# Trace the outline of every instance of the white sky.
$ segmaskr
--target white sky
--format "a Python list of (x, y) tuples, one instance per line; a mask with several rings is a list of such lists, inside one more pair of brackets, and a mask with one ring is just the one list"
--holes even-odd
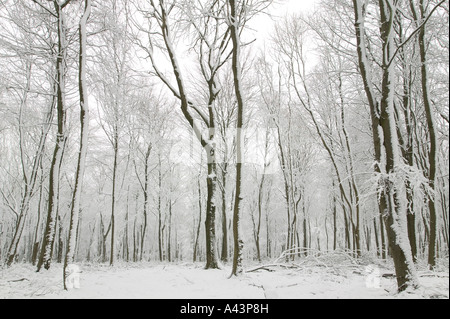
[(267, 15), (260, 15), (254, 18), (254, 21), (251, 22), (251, 27), (254, 29), (257, 40), (259, 43), (270, 33), (272, 29), (274, 24), (274, 20), (278, 17), (282, 17), (287, 14), (302, 13), (306, 13), (314, 8), (314, 5), (320, 1), (318, 0), (275, 0), (276, 2), (270, 8), (268, 13), (273, 16), (271, 18)]

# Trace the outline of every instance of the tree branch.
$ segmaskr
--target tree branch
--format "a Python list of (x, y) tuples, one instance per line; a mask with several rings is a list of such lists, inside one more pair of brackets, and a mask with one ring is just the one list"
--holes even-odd
[(54, 13), (49, 9), (43, 5), (41, 4), (36, 0), (31, 0), (38, 5), (43, 9), (48, 12), (48, 13), (54, 17), (57, 17), (55, 13)]
[(447, 0), (441, 0), (430, 12), (429, 14), (421, 24), (412, 32), (404, 42), (399, 45), (394, 53), (391, 58), (387, 66), (388, 67), (391, 65), (399, 51), (419, 32), (425, 25), (431, 17), (434, 12), (439, 7)]

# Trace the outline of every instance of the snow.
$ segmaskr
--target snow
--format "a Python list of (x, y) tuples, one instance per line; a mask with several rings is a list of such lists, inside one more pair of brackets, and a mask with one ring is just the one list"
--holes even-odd
[[(62, 285), (62, 264), (53, 264), (50, 270), (35, 271), (35, 267), (28, 264), (16, 264), (9, 268), (0, 269), (0, 299), (267, 299), (360, 299), (449, 298), (449, 289), (448, 272), (420, 272), (421, 289), (410, 292), (396, 293), (396, 283), (394, 278), (381, 278), (381, 288), (371, 288), (366, 285), (365, 267), (358, 265), (343, 268), (322, 266), (289, 268), (276, 266), (249, 272), (238, 278), (234, 277), (228, 278), (232, 267), (224, 266), (218, 270), (205, 270), (202, 264), (174, 264), (138, 263), (134, 264), (121, 264), (114, 266), (81, 264), (81, 288), (65, 291)], [(381, 272), (386, 273), (386, 269), (382, 268)]]

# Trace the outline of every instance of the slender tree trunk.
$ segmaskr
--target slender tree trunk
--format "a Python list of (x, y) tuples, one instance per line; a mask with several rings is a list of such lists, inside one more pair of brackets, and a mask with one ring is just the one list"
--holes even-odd
[(377, 252), (377, 256), (380, 257), (381, 255), (381, 250), (380, 243), (378, 235), (379, 237), (379, 235), (377, 227), (376, 219), (374, 218), (373, 220), (374, 234), (376, 246)]
[(235, 199), (233, 215), (233, 228), (234, 246), (233, 263), (231, 275), (238, 276), (243, 273), (242, 257), (243, 241), (241, 234), (240, 226), (241, 222), (240, 218), (242, 198), (241, 191), (242, 179), (243, 143), (242, 129), (243, 127), (243, 115), (244, 103), (242, 94), (241, 79), (240, 56), (240, 48), (239, 21), (237, 17), (237, 10), (235, 0), (229, 0), (230, 8), (230, 23), (231, 37), (233, 44), (233, 50), (232, 65), (234, 80), (235, 95), (237, 100), (236, 151), (236, 180)]
[(114, 153), (113, 171), (112, 184), (111, 208), (111, 217), (110, 221), (111, 229), (110, 257), (110, 265), (112, 266), (114, 262), (115, 250), (115, 216), (116, 194), (116, 189), (117, 185), (116, 184), (118, 165), (118, 134), (116, 126), (114, 129), (113, 145)]
[(63, 263), (63, 252), (64, 248), (63, 233), (63, 228), (61, 215), (60, 215), (58, 211), (57, 216), (57, 221), (56, 225), (58, 230), (58, 238), (56, 247), (57, 255), (57, 259), (56, 257), (57, 263)]
[(201, 228), (202, 208), (202, 198), (200, 180), (200, 173), (197, 180), (198, 188), (198, 199), (199, 217), (196, 232), (194, 241), (193, 258), (193, 262), (196, 262), (197, 258), (197, 252), (199, 237)]
[(50, 171), (49, 184), (49, 193), (47, 219), (45, 231), (41, 248), (41, 252), (37, 268), (38, 272), (41, 268), (43, 264), (46, 269), (50, 268), (51, 261), (55, 236), (55, 228), (58, 206), (60, 173), (67, 136), (66, 135), (66, 108), (65, 101), (66, 55), (66, 29), (64, 16), (62, 6), (55, 0), (53, 2), (55, 8), (55, 12), (57, 20), (58, 38), (58, 53), (56, 61), (56, 66), (57, 88), (56, 92), (57, 100), (57, 116), (58, 128), (55, 147)]
[(271, 240), (270, 233), (269, 214), (269, 209), (268, 211), (267, 209), (265, 218), (266, 224), (266, 256), (267, 258), (271, 258), (272, 257), (271, 250)]
[(352, 222), (354, 226), (354, 240), (357, 256), (360, 257), (362, 252), (361, 253), (360, 216), (360, 199), (358, 187), (355, 178), (352, 149), (350, 143), (349, 136), (347, 132), (346, 125), (345, 116), (344, 95), (342, 91), (342, 81), (341, 74), (339, 74), (339, 90), (341, 109), (340, 116), (341, 114), (341, 121), (342, 131), (344, 135), (346, 149), (348, 160), (349, 171), (350, 177), (349, 181), (350, 191), (350, 195), (355, 207), (356, 215), (356, 225)]
[(158, 185), (159, 189), (158, 196), (158, 242), (159, 260), (163, 262), (163, 257), (162, 236), (162, 231), (163, 233), (162, 226), (162, 209), (161, 205), (162, 195), (162, 174), (161, 170), (162, 170), (161, 162), (161, 158), (159, 155), (159, 164)]
[(88, 145), (89, 125), (89, 113), (88, 96), (86, 80), (86, 64), (87, 56), (86, 41), (87, 35), (86, 26), (91, 10), (91, 0), (85, 0), (85, 10), (79, 24), (79, 39), (80, 43), (79, 60), (79, 84), (80, 106), (80, 124), (81, 128), (80, 135), (80, 141), (78, 161), (74, 188), (73, 193), (71, 213), (70, 218), (69, 235), (66, 255), (65, 256), (63, 272), (63, 279), (64, 289), (67, 289), (66, 284), (66, 269), (69, 264), (73, 263), (75, 255), (75, 249), (77, 241), (77, 234), (80, 208), (81, 204), (81, 195), (85, 169), (85, 165)]
[(337, 203), (335, 191), (335, 182), (333, 177), (332, 181), (333, 197), (333, 250), (336, 250), (337, 248)]
[(226, 187), (227, 175), (226, 177), (227, 171), (228, 163), (224, 163), (224, 168), (222, 174), (222, 229), (222, 242), (221, 259), (224, 263), (228, 261), (228, 239), (227, 218), (227, 214), (226, 193)]
[(172, 238), (171, 231), (171, 205), (169, 200), (169, 214), (168, 223), (167, 242), (167, 259), (169, 263), (172, 262), (171, 241), (171, 236)]
[[(406, 140), (402, 138), (400, 129), (398, 126), (398, 134), (401, 140), (402, 148), (402, 155), (410, 167), (413, 167), (415, 158), (414, 153), (413, 119), (411, 103), (411, 93), (412, 79), (413, 75), (403, 49), (399, 51), (401, 59), (401, 66), (403, 78), (403, 90), (402, 105), (405, 122), (406, 134)], [(407, 204), (406, 210), (407, 212), (407, 219), (408, 235), (410, 242), (413, 259), (416, 263), (417, 260), (416, 227), (415, 228), (416, 219), (414, 211), (414, 199), (413, 188), (410, 179), (405, 180)], [(399, 29), (398, 33), (400, 37), (399, 41), (404, 43), (403, 28), (400, 22), (398, 23)]]
[(276, 122), (275, 124), (277, 128), (278, 144), (280, 154), (280, 158), (281, 166), (284, 182), (284, 195), (286, 208), (287, 218), (287, 226), (286, 245), (285, 250), (290, 249), (291, 219), (291, 206), (290, 191), (290, 187), (288, 181), (287, 170), (287, 166), (285, 157), (285, 153), (282, 141), (280, 126)]
[(257, 258), (259, 262), (261, 261), (260, 242), (260, 235), (261, 225), (262, 213), (263, 207), (262, 209), (263, 195), (263, 188), (265, 176), (263, 172), (263, 176), (260, 184), (258, 198), (258, 218), (257, 223), (256, 238)]
[(142, 261), (143, 254), (144, 248), (145, 237), (147, 226), (147, 217), (149, 190), (148, 191), (149, 185), (149, 158), (151, 153), (152, 147), (152, 145), (150, 144), (145, 155), (145, 165), (144, 180), (145, 178), (144, 185), (144, 198), (143, 219), (143, 224), (141, 236), (141, 242), (140, 247), (141, 245), (139, 260)]
[(137, 262), (138, 260), (138, 245), (136, 236), (137, 232), (137, 217), (135, 217), (133, 225), (133, 262)]
[[(429, 186), (432, 192), (435, 191), (437, 163), (437, 134), (435, 126), (435, 122), (429, 94), (428, 84), (427, 51), (426, 32), (427, 30), (426, 25), (423, 25), (419, 32), (418, 40), (420, 53), (422, 85), (422, 94), (428, 129), (430, 146), (428, 155), (429, 165), (428, 176), (429, 182)], [(436, 264), (436, 253), (437, 231), (437, 221), (435, 199), (435, 195), (428, 195), (428, 208), (430, 216), (430, 232), (428, 256), (428, 264), (430, 268), (434, 268)], [(424, 21), (427, 15), (427, 9), (424, 0), (419, 1), (420, 20), (418, 19), (414, 4), (410, 0), (410, 4), (417, 26), (420, 21)]]

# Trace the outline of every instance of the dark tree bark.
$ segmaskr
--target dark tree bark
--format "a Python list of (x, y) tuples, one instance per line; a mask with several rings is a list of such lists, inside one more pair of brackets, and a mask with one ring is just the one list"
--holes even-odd
[(44, 236), (42, 241), (40, 257), (37, 266), (37, 271), (39, 271), (43, 265), (46, 270), (50, 268), (55, 237), (55, 229), (58, 207), (60, 172), (67, 138), (66, 127), (66, 103), (65, 99), (66, 95), (65, 89), (66, 75), (67, 34), (63, 9), (70, 1), (61, 5), (58, 0), (53, 0), (55, 12), (54, 14), (57, 20), (58, 42), (58, 46), (56, 62), (56, 69), (57, 87), (56, 91), (57, 101), (57, 136), (51, 165), (49, 181), (49, 192), (47, 218)]
[[(229, 32), (221, 34), (220, 30), (222, 23), (220, 18), (205, 16), (206, 24), (200, 28), (193, 21), (195, 30), (198, 34), (200, 68), (204, 79), (208, 87), (208, 96), (207, 101), (208, 111), (207, 115), (202, 112), (194, 102), (190, 99), (175, 49), (169, 22), (169, 17), (172, 7), (160, 0), (158, 5), (151, 0), (152, 11), (151, 17), (157, 21), (160, 33), (171, 65), (176, 86), (172, 86), (164, 74), (159, 70), (157, 62), (154, 58), (153, 47), (146, 49), (156, 74), (180, 102), (181, 111), (206, 154), (208, 161), (206, 217), (205, 215), (206, 257), (205, 269), (215, 269), (219, 268), (216, 244), (216, 232), (215, 227), (216, 209), (217, 176), (216, 145), (214, 141), (216, 126), (214, 103), (219, 93), (216, 81), (218, 72), (228, 59), (226, 52), (228, 44)], [(224, 8), (218, 1), (212, 1), (209, 6), (210, 10), (219, 16)], [(201, 125), (194, 119), (197, 114), (208, 131), (207, 135), (202, 134)], [(210, 36), (214, 37), (211, 41), (207, 40)]]
[[(429, 160), (428, 174), (429, 186), (432, 192), (435, 191), (437, 163), (437, 134), (435, 124), (434, 114), (432, 109), (428, 85), (428, 69), (427, 65), (428, 61), (427, 56), (426, 23), (420, 27), (418, 35), (418, 40), (420, 55), (422, 95), (429, 135), (429, 147), (428, 162)], [(437, 223), (436, 208), (435, 199), (434, 195), (428, 195), (428, 208), (430, 216), (429, 222), (430, 232), (428, 255), (428, 264), (430, 268), (434, 268), (436, 264)], [(427, 7), (424, 0), (419, 0), (419, 7), (420, 17), (417, 13), (413, 1), (410, 1), (410, 6), (417, 25), (420, 25), (419, 21), (424, 21), (427, 17)]]
[[(383, 59), (381, 67), (382, 82), (381, 87), (381, 96), (379, 101), (376, 100), (372, 80), (368, 66), (368, 60), (366, 52), (366, 45), (364, 19), (365, 10), (361, 1), (353, 0), (355, 19), (355, 27), (360, 71), (364, 84), (371, 112), (376, 165), (375, 170), (381, 177), (381, 191), (379, 202), (380, 213), (386, 221), (386, 229), (396, 272), (398, 290), (402, 291), (410, 287), (417, 287), (418, 281), (411, 253), (411, 249), (408, 238), (406, 238), (402, 228), (406, 228), (406, 211), (401, 210), (399, 188), (389, 176), (396, 174), (400, 164), (399, 145), (396, 123), (394, 115), (394, 105), (393, 101), (394, 93), (393, 61), (394, 55), (393, 24), (398, 13), (397, 4), (393, 4), (390, 0), (379, 0), (378, 5), (380, 16), (380, 33), (382, 44), (382, 53)], [(385, 152), (384, 170), (381, 165), (382, 145)], [(382, 132), (383, 141), (381, 144), (380, 131)]]
[(229, 0), (230, 10), (230, 22), (231, 37), (233, 44), (233, 49), (232, 66), (233, 72), (235, 93), (237, 101), (236, 148), (236, 177), (235, 200), (233, 214), (233, 232), (234, 244), (233, 263), (231, 275), (234, 276), (238, 276), (243, 273), (242, 256), (243, 242), (240, 231), (241, 206), (243, 198), (241, 194), (242, 176), (243, 146), (242, 134), (243, 122), (244, 100), (242, 95), (241, 80), (240, 53), (240, 49), (241, 45), (240, 41), (239, 24), (237, 13), (237, 8), (235, 0)]

